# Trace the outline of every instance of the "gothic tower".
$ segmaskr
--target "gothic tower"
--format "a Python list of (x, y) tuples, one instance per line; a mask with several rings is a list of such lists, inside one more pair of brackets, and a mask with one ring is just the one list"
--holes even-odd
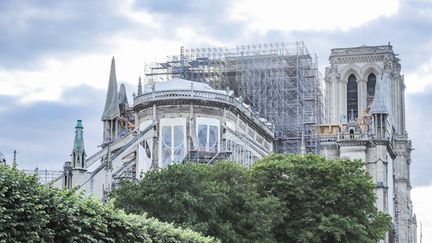
[(400, 73), (401, 69), (400, 60), (394, 52), (392, 46), (388, 44), (383, 46), (363, 46), (351, 48), (339, 48), (331, 50), (330, 61), (330, 67), (326, 68), (325, 79), (325, 124), (320, 127), (321, 139), (321, 154), (327, 157), (349, 159), (359, 159), (365, 162), (365, 167), (375, 183), (377, 200), (376, 205), (378, 209), (389, 214), (393, 220), (393, 230), (388, 234), (383, 242), (415, 243), (416, 222), (412, 212), (412, 205), (410, 197), (410, 179), (409, 170), (410, 164), (411, 142), (407, 135), (405, 124), (404, 78)]
[(141, 76), (139, 78), (138, 86), (137, 95), (142, 95), (143, 91), (142, 87)]
[(64, 165), (64, 179), (63, 188), (71, 189), (75, 186), (78, 186), (82, 179), (86, 176), (87, 172), (85, 160), (86, 160), (86, 154), (84, 146), (83, 130), (84, 128), (81, 120), (77, 120), (77, 123), (75, 127), (75, 134), (73, 147), (71, 155), (71, 162), (67, 161)]
[(85, 169), (85, 161), (86, 155), (84, 147), (83, 130), (82, 120), (77, 120), (77, 124), (75, 127), (75, 135), (73, 149), (71, 156), (72, 164), (72, 168), (75, 169)]
[(103, 122), (104, 127), (103, 138), (103, 146), (113, 141), (117, 138), (118, 132), (118, 121), (120, 116), (120, 112), (118, 100), (118, 92), (114, 56), (112, 59), (109, 80), (107, 94), (105, 103), (105, 107), (101, 119)]

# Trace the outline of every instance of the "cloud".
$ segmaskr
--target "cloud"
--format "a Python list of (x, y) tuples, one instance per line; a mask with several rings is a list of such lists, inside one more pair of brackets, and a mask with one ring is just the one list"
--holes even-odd
[(357, 27), (367, 22), (380, 16), (390, 16), (398, 11), (398, 0), (372, 1), (374, 0), (356, 1), (337, 0), (319, 1), (307, 0), (292, 2), (294, 1), (279, 1), (275, 0), (257, 1), (242, 0), (235, 3), (231, 11), (231, 15), (235, 18), (249, 23), (249, 26), (252, 31), (258, 31), (279, 30), (284, 31), (303, 30), (348, 30), (354, 27)]
[(31, 103), (37, 101), (61, 101), (62, 92), (67, 89), (81, 85), (86, 85), (102, 89), (107, 84), (111, 56), (97, 55), (88, 54), (88, 55), (62, 60), (61, 59), (47, 58), (43, 61), (39, 62), (40, 68), (36, 70), (0, 70), (0, 95), (12, 95), (17, 97), (21, 103)]
[[(214, 45), (219, 45), (223, 42), (227, 43), (236, 38), (241, 38), (245, 36), (247, 24), (243, 21), (234, 19), (230, 14), (230, 10), (233, 6), (233, 2), (225, 0), (208, 0), (200, 1), (196, 0), (186, 1), (173, 0), (161, 1), (151, 1), (136, 1), (130, 5), (130, 13), (140, 13), (154, 20), (154, 25), (159, 28), (153, 30), (153, 34), (168, 39), (182, 40), (182, 45), (188, 44), (195, 47)], [(193, 40), (183, 39), (185, 33), (188, 38), (188, 33), (192, 32), (201, 38), (194, 38)]]
[[(430, 185), (428, 186), (416, 187), (411, 190), (411, 196), (414, 206), (414, 212), (417, 216), (417, 236), (418, 234), (417, 241), (419, 242), (432, 242), (432, 215), (430, 212), (430, 207), (432, 200), (432, 186)], [(422, 224), (422, 230), (423, 236), (422, 241), (420, 241), (420, 224)]]
[(429, 56), (428, 58), (425, 58), (424, 62), (417, 65), (416, 69), (409, 71), (405, 76), (406, 84), (408, 88), (408, 90), (407, 88), (408, 93), (416, 93), (420, 92), (420, 93), (425, 90), (432, 87), (432, 57)]
[(210, 14), (211, 16), (220, 15), (221, 12), (225, 12), (228, 6), (229, 1), (223, 0), (189, 0), (191, 1), (175, 0), (157, 1), (151, 0), (146, 0), (142, 1), (137, 1), (133, 4), (135, 7), (145, 9), (151, 12), (154, 12), (171, 15), (174, 17), (189, 15), (197, 16), (198, 15), (207, 16)]
[(128, 24), (131, 24), (129, 19), (119, 14), (117, 9), (121, 8), (121, 4), (116, 4), (116, 1), (104, 1), (100, 0), (90, 1), (58, 1), (54, 0), (22, 1), (9, 1), (0, 1), (0, 28), (1, 32), (0, 41), (0, 68), (24, 68), (31, 69), (37, 67), (39, 61), (53, 54), (61, 54), (65, 56), (75, 52), (101, 51), (109, 47), (102, 39), (109, 37), (109, 34), (119, 30)]
[(432, 185), (432, 179), (430, 173), (431, 169), (430, 158), (430, 152), (432, 137), (432, 131), (429, 127), (432, 120), (432, 114), (428, 111), (432, 102), (432, 87), (422, 92), (412, 94), (408, 94), (406, 98), (406, 116), (407, 128), (409, 136), (413, 142), (414, 151), (412, 151), (411, 178), (412, 184), (415, 186)]
[(39, 102), (24, 105), (19, 102), (16, 96), (0, 96), (0, 102), (6, 105), (6, 109), (0, 110), (0, 119), (2, 122), (0, 128), (0, 150), (6, 157), (9, 162), (12, 160), (12, 154), (13, 150), (17, 150), (17, 160), (20, 168), (29, 169), (33, 169), (38, 166), (41, 169), (50, 169), (61, 170), (64, 161), (69, 160), (69, 154), (71, 153), (74, 136), (74, 127), (77, 119), (83, 119), (85, 130), (85, 141), (87, 153), (91, 154), (97, 151), (97, 146), (102, 141), (101, 134), (102, 129), (100, 119), (100, 115), (103, 109), (105, 91), (100, 90), (85, 86), (80, 86), (65, 91), (62, 96), (63, 102)]

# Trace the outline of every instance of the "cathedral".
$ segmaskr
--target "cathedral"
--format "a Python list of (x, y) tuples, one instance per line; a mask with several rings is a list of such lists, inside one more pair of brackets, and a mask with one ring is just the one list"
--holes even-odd
[(54, 180), (53, 184), (60, 188), (78, 188), (78, 190), (105, 201), (110, 191), (118, 185), (121, 179), (140, 179), (146, 171), (155, 169), (164, 168), (173, 163), (193, 162), (210, 164), (218, 160), (232, 160), (249, 167), (257, 160), (273, 152), (274, 139), (272, 125), (266, 118), (261, 117), (246, 104), (241, 97), (235, 97), (232, 90), (217, 90), (204, 83), (191, 81), (178, 78), (143, 86), (140, 78), (137, 89), (137, 93), (133, 95), (133, 106), (129, 106), (125, 88), (123, 84), (118, 89), (114, 57), (112, 60), (105, 106), (101, 118), (103, 125), (103, 139), (100, 150), (91, 156), (86, 155), (83, 136), (83, 122), (78, 120), (75, 129), (75, 138), (70, 162), (65, 162), (63, 175)]
[[(381, 46), (365, 46), (332, 49), (329, 59), (329, 67), (325, 69), (324, 89), (316, 83), (313, 90), (325, 90), (322, 96), (315, 96), (323, 101), (323, 117), (310, 122), (296, 119), (303, 129), (289, 131), (290, 137), (284, 140), (278, 135), (278, 120), (269, 114), (269, 109), (278, 109), (277, 100), (268, 108), (255, 109), (253, 102), (248, 102), (248, 92), (241, 93), (231, 84), (234, 89), (212, 80), (230, 80), (232, 72), (221, 72), (210, 81), (195, 79), (196, 75), (173, 77), (161, 82), (147, 82), (143, 85), (139, 77), (137, 89), (133, 94), (133, 102), (130, 106), (124, 84), (118, 88), (114, 57), (112, 61), (105, 105), (101, 118), (103, 125), (103, 140), (99, 151), (89, 156), (85, 153), (82, 120), (77, 121), (71, 161), (65, 162), (64, 173), (52, 183), (59, 188), (75, 188), (87, 194), (105, 201), (111, 189), (117, 187), (121, 178), (140, 179), (146, 171), (165, 167), (171, 164), (189, 161), (210, 164), (218, 160), (231, 160), (249, 167), (257, 160), (275, 151), (290, 153), (296, 151), (301, 154), (314, 152), (333, 159), (360, 159), (376, 185), (376, 207), (392, 216), (393, 228), (382, 242), (416, 243), (416, 222), (410, 197), (410, 169), (412, 145), (406, 130), (404, 96), (405, 87), (399, 59), (389, 44)], [(308, 103), (310, 96), (306, 88), (297, 85), (292, 91), (300, 105)], [(277, 63), (285, 65), (294, 58), (277, 59), (274, 53), (266, 55), (257, 53), (247, 57), (247, 62), (255, 58), (286, 61)], [(258, 74), (272, 84), (286, 81), (280, 76), (273, 76), (269, 72)], [(274, 148), (278, 141), (289, 141), (281, 150)], [(240, 61), (230, 56), (224, 64), (230, 62), (238, 66)], [(318, 117), (318, 113), (308, 113), (305, 105), (304, 112), (298, 113), (303, 117), (309, 114)], [(309, 141), (315, 141), (312, 151)], [(299, 76), (300, 69), (296, 69), (295, 75)], [(202, 57), (191, 62), (203, 61)], [(297, 145), (299, 150), (290, 150)], [(281, 110), (276, 115), (286, 112)]]

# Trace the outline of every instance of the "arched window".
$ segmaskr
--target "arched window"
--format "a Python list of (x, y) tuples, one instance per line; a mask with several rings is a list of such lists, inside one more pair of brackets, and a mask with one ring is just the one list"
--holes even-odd
[(348, 119), (351, 119), (351, 111), (353, 115), (353, 119), (357, 117), (358, 115), (358, 94), (357, 81), (356, 77), (352, 74), (351, 74), (348, 79), (347, 88), (347, 115)]
[(166, 126), (162, 126), (162, 135), (161, 140), (162, 144), (162, 162), (161, 167), (163, 168), (173, 163), (177, 163), (181, 162), (184, 157), (185, 153), (185, 143), (184, 126), (180, 125), (170, 125)]
[(376, 77), (374, 73), (370, 73), (372, 74), (369, 74), (367, 84), (367, 105), (368, 105), (373, 101), (375, 92), (376, 78)]

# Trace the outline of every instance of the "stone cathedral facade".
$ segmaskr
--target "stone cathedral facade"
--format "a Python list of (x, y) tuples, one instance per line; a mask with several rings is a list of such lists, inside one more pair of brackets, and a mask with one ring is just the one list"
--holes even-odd
[(410, 197), (410, 169), (412, 145), (406, 131), (404, 94), (405, 86), (399, 59), (390, 45), (380, 46), (363, 46), (352, 48), (342, 48), (332, 49), (329, 60), (330, 64), (325, 73), (325, 112), (326, 122), (320, 126), (320, 153), (324, 156), (331, 158), (352, 159), (359, 159), (365, 162), (365, 167), (375, 182), (377, 199), (376, 205), (379, 210), (386, 212), (392, 217), (394, 228), (386, 237), (385, 242), (411, 243), (416, 241), (416, 220), (413, 214), (412, 203)]
[[(114, 58), (112, 61), (105, 106), (101, 118), (103, 125), (103, 140), (99, 151), (87, 157), (84, 147), (83, 124), (79, 119), (76, 126), (75, 139), (70, 162), (65, 162), (63, 175), (52, 183), (60, 188), (74, 188), (104, 200), (122, 178), (139, 179), (148, 170), (162, 168), (174, 163), (189, 161), (209, 163), (222, 159), (232, 160), (247, 166), (273, 151), (274, 136), (273, 125), (265, 118), (261, 117), (230, 90), (217, 90), (204, 83), (190, 81), (178, 78), (143, 86), (140, 78), (137, 90), (133, 95), (133, 104), (129, 105), (124, 84), (118, 89)], [(329, 61), (330, 66), (325, 70), (325, 121), (317, 126), (319, 137), (319, 153), (325, 157), (337, 159), (358, 159), (363, 161), (376, 186), (376, 208), (392, 216), (393, 228), (382, 242), (416, 243), (416, 222), (410, 197), (410, 169), (412, 145), (406, 131), (405, 116), (404, 93), (405, 88), (400, 61), (390, 45), (380, 46), (366, 46), (332, 49)], [(305, 153), (303, 140), (301, 153)]]

